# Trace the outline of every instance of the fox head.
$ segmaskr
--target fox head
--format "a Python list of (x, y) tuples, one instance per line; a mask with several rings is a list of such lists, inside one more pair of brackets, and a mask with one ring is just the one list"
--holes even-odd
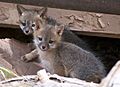
[(42, 18), (41, 19), (41, 20), (45, 18), (47, 13), (47, 9), (48, 8), (44, 7), (40, 9), (36, 9), (38, 10), (34, 9), (30, 10), (31, 9), (27, 9), (20, 5), (17, 5), (17, 8), (19, 16), (19, 25), (22, 30), (24, 33), (24, 34), (29, 35), (29, 34), (33, 34), (35, 25), (35, 19), (38, 17)]
[(34, 26), (36, 26), (35, 30), (33, 34), (34, 38), (34, 42), (37, 47), (42, 51), (49, 51), (56, 48), (59, 44), (59, 43), (61, 40), (62, 35), (64, 28), (64, 26), (63, 25), (59, 25), (55, 24), (57, 25), (48, 24), (40, 23), (42, 22), (38, 19), (35, 24), (37, 24)]

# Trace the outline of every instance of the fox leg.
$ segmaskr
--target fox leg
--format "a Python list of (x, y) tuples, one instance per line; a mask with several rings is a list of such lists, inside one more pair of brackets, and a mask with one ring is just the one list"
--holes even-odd
[(34, 59), (38, 58), (38, 54), (37, 49), (35, 49), (29, 53), (24, 55), (24, 56), (21, 57), (21, 61), (22, 59), (23, 61), (28, 62)]

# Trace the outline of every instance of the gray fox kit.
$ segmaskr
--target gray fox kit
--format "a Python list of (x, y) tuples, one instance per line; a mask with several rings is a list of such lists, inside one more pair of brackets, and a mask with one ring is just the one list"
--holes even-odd
[[(19, 23), (20, 27), (24, 33), (24, 34), (28, 35), (33, 34), (35, 23), (35, 17), (39, 16), (41, 19), (39, 19), (43, 22), (45, 20), (49, 22), (47, 23), (53, 23), (56, 21), (50, 17), (48, 17), (47, 16), (47, 9), (46, 8), (38, 9), (27, 9), (20, 5), (17, 5), (17, 7), (18, 13), (20, 17), (19, 19)], [(69, 30), (69, 27), (66, 27), (63, 32), (62, 37), (62, 41), (69, 42), (77, 45), (82, 48), (86, 50), (89, 50), (88, 46), (82, 39), (78, 38), (78, 36), (74, 34), (74, 33)], [(32, 59), (37, 58), (38, 54), (37, 56), (37, 50), (34, 50), (30, 53), (29, 53), (22, 57), (22, 59), (27, 61), (32, 60)], [(45, 17), (46, 16), (48, 18), (44, 19), (43, 17)]]
[(33, 34), (34, 38), (34, 42), (36, 46), (39, 56), (39, 58), (43, 67), (48, 71), (53, 74), (56, 73), (56, 74), (66, 76), (78, 78), (83, 80), (96, 82), (100, 82), (100, 80), (104, 77), (106, 72), (105, 71), (103, 64), (91, 53), (79, 47), (78, 46), (71, 43), (65, 42), (60, 39), (62, 39), (62, 35), (64, 31), (64, 26), (59, 24), (55, 21), (54, 23), (48, 23), (48, 21), (46, 21), (42, 22), (39, 16), (35, 21), (35, 29)]

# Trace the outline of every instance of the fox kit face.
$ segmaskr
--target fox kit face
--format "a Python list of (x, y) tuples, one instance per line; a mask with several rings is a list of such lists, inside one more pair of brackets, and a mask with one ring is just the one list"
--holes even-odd
[(37, 20), (35, 24), (36, 24), (36, 28), (33, 35), (34, 37), (34, 41), (36, 46), (42, 51), (48, 51), (54, 49), (58, 46), (58, 42), (59, 43), (61, 39), (61, 35), (62, 35), (64, 29), (63, 26), (58, 25), (60, 26), (56, 25), (44, 24), (40, 25), (41, 23), (40, 22), (42, 21), (38, 20)]
[(47, 13), (47, 8), (43, 8), (39, 10), (33, 10), (27, 9), (19, 5), (17, 5), (17, 8), (19, 16), (19, 25), (22, 30), (24, 33), (24, 34), (29, 35), (29, 34), (33, 34), (35, 26), (35, 20), (37, 17), (41, 17), (42, 20), (42, 18), (44, 13), (44, 18), (45, 16), (46, 11)]

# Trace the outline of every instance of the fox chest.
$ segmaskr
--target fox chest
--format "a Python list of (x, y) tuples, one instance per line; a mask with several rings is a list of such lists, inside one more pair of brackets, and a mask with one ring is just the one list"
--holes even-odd
[(42, 66), (49, 72), (52, 74), (56, 74), (55, 73), (63, 76), (64, 74), (65, 76), (64, 69), (64, 68), (60, 60), (61, 58), (57, 55), (54, 53), (55, 54), (51, 53), (52, 54), (48, 53), (39, 52), (39, 58), (41, 61)]
[(56, 74), (60, 75), (65, 76), (65, 72), (64, 68), (60, 62), (52, 60), (48, 60), (42, 59), (41, 62), (42, 66), (49, 72), (52, 74)]
[(53, 64), (54, 60), (52, 58), (54, 57), (51, 55), (46, 54), (42, 53), (39, 53), (39, 58), (41, 62), (42, 66), (43, 67), (49, 72), (52, 74), (54, 73), (54, 68)]

